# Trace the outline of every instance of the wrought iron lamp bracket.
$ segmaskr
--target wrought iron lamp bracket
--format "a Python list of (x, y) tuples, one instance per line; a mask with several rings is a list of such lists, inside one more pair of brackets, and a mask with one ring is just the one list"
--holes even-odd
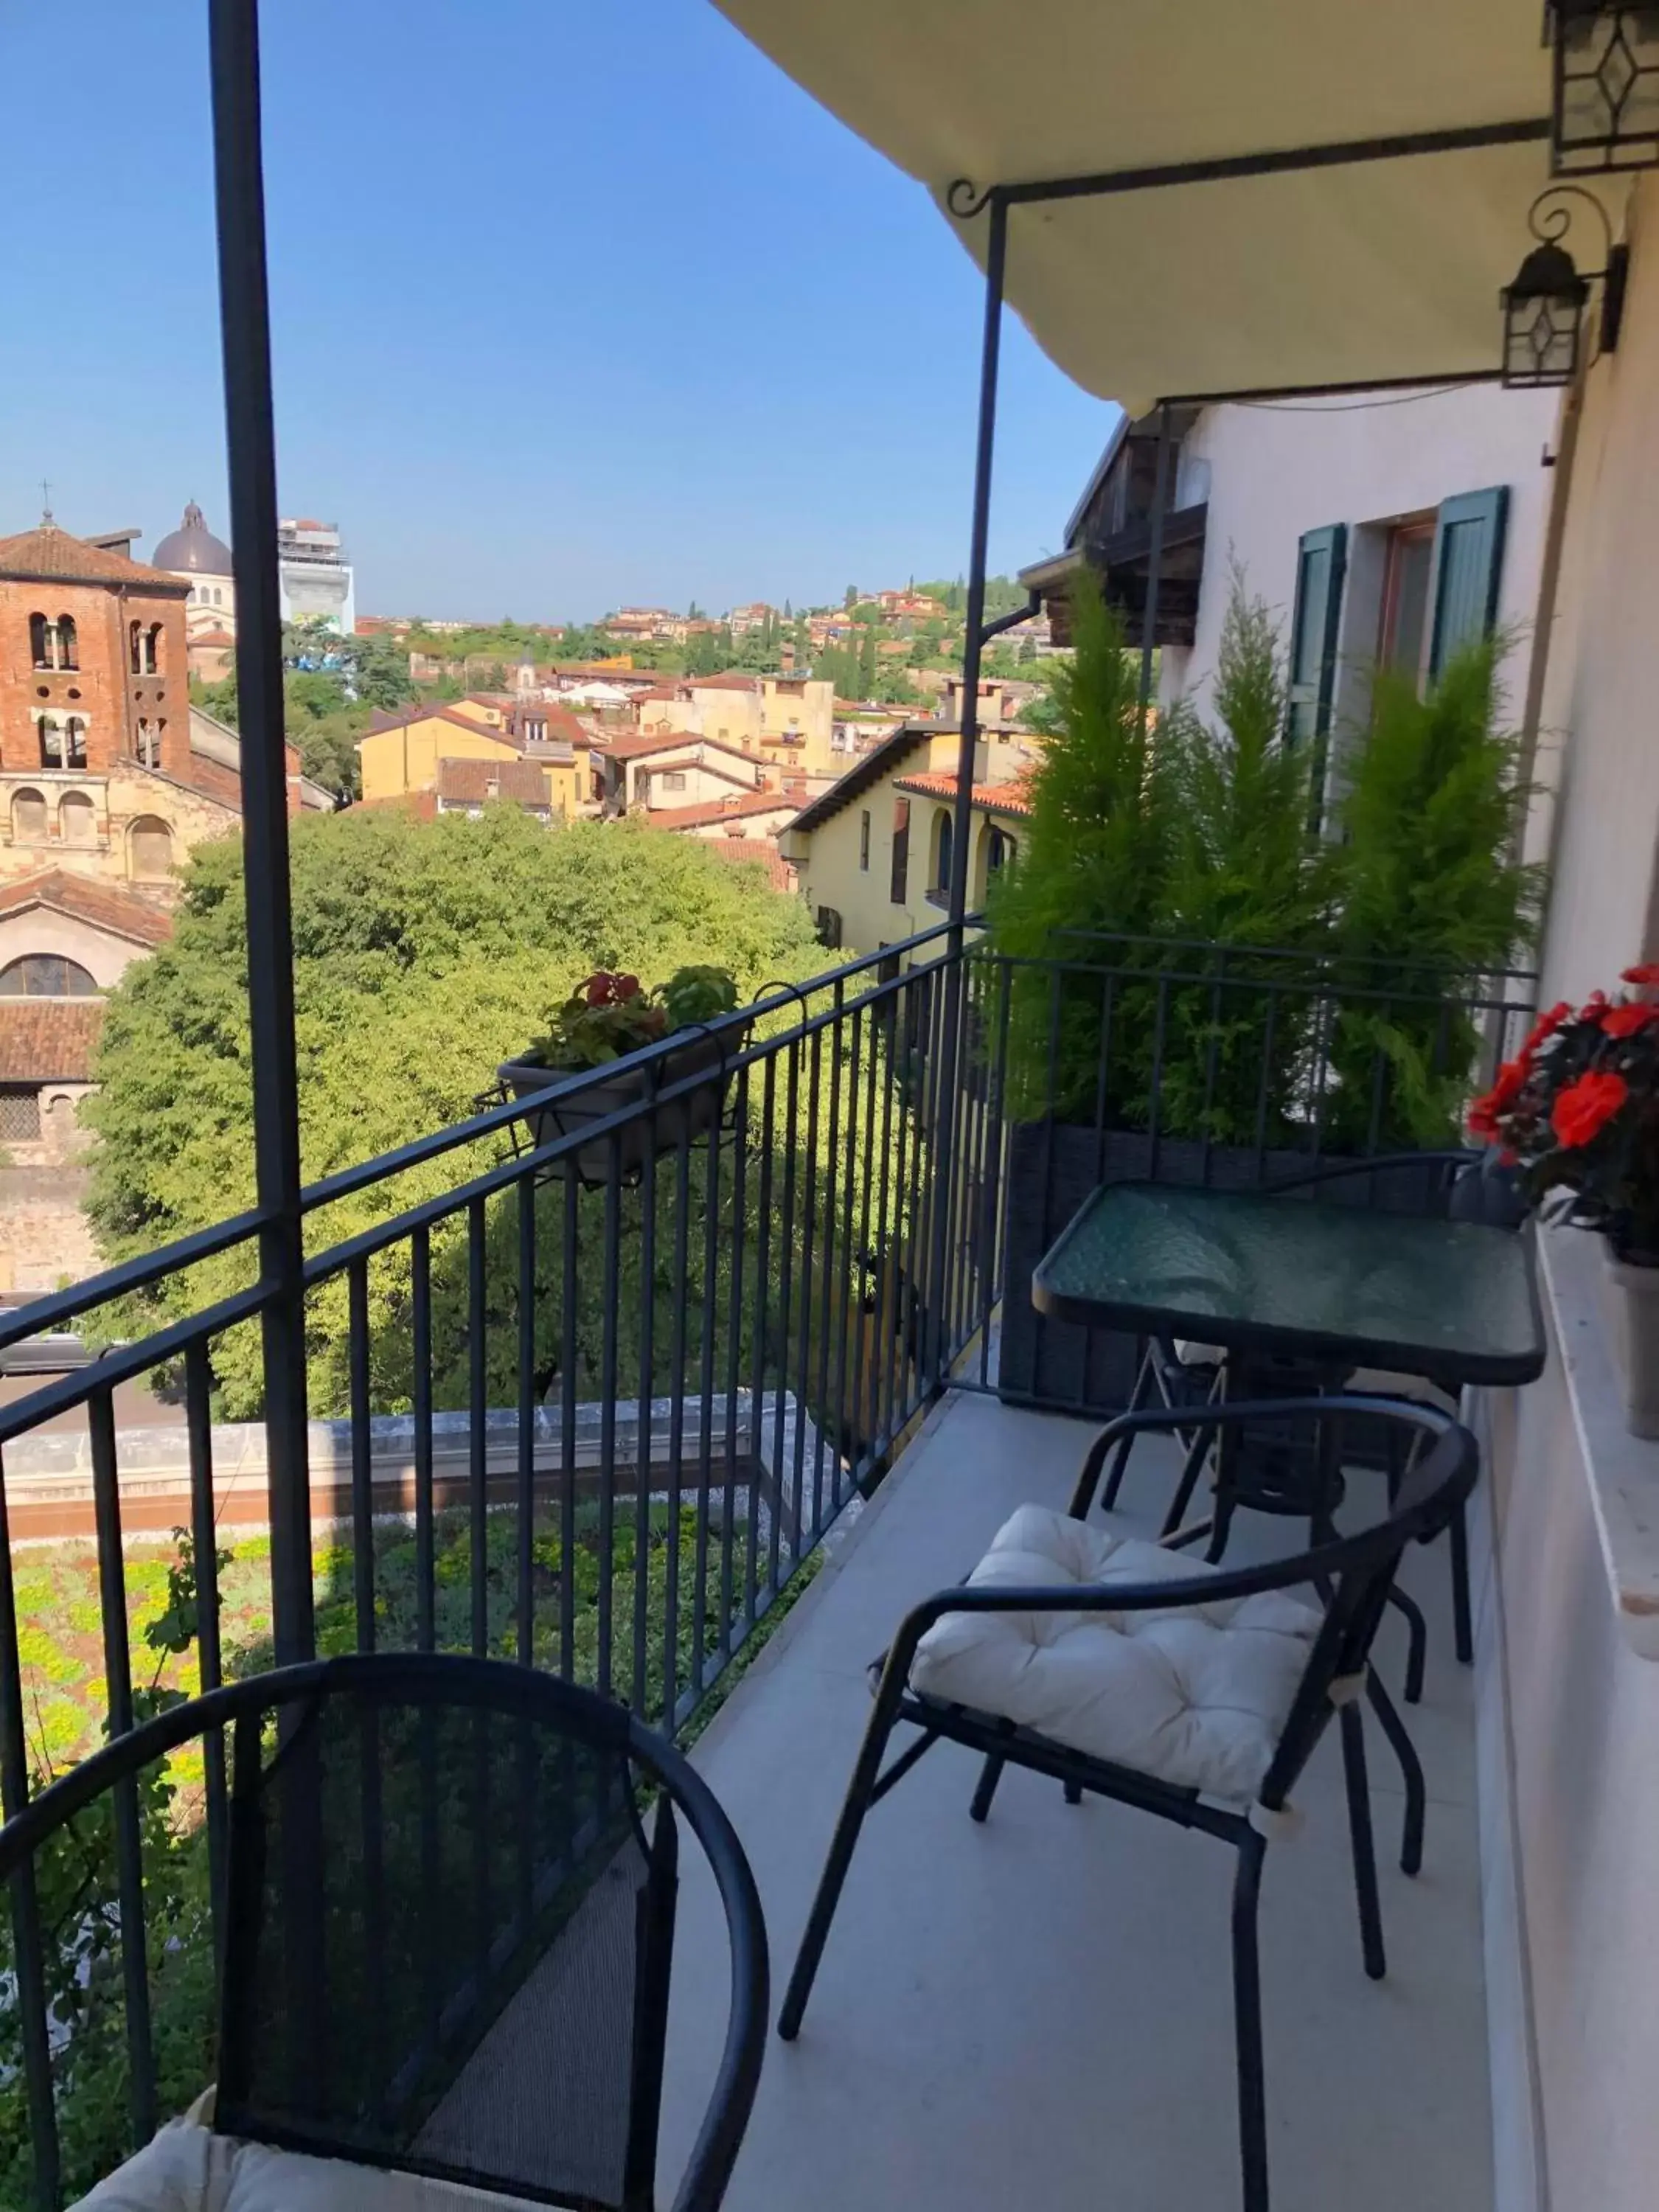
[(1622, 315), (1629, 261), (1629, 246), (1614, 240), (1609, 213), (1598, 196), (1580, 185), (1557, 180), (1540, 193), (1528, 210), (1527, 225), (1540, 244), (1561, 245), (1572, 229), (1574, 210), (1560, 204), (1568, 199), (1584, 203), (1594, 211), (1603, 239), (1604, 264), (1599, 269), (1579, 272), (1586, 284), (1601, 286), (1601, 312), (1596, 325), (1591, 363), (1616, 349)]

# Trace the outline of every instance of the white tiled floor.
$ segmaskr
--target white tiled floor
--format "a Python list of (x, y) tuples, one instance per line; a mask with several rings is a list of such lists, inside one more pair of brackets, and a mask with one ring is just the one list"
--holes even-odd
[[(1219, 2212), (1239, 2201), (1227, 1934), (1232, 1855), (1224, 1844), (1099, 1800), (1068, 1808), (1057, 1786), (1011, 1771), (984, 1828), (966, 1818), (976, 1764), (963, 1750), (939, 1746), (867, 1821), (799, 2041), (769, 2040), (759, 2098), (726, 2203), (735, 2212)], [(1486, 2212), (1493, 2197), (1469, 1674), (1453, 1662), (1444, 1546), (1411, 1559), (1407, 1577), (1427, 1606), (1431, 1644), (1426, 1700), (1407, 1717), (1427, 1769), (1431, 1798), (1425, 1870), (1414, 1883), (1398, 1873), (1398, 1774), (1370, 1730), (1390, 1973), (1380, 1985), (1363, 1976), (1334, 1733), (1297, 1796), (1309, 1816), (1299, 1835), (1269, 1850), (1261, 1911), (1267, 2078), (1274, 2212)], [(743, 1837), (763, 1895), (776, 2008), (869, 1706), (864, 1672), (911, 1601), (960, 1577), (1012, 1506), (1030, 1498), (1064, 1504), (1091, 1429), (966, 1395), (948, 1399), (700, 1745), (696, 1757)], [(726, 2020), (724, 1929), (706, 1872), (687, 1851), (663, 2136), (662, 2200), (668, 2203), (706, 2098)], [(1141, 1447), (1123, 1498), (1129, 1519), (1155, 1519), (1170, 1486), (1158, 1446)], [(1386, 1674), (1399, 1683), (1404, 1638), (1391, 1620), (1379, 1650)]]

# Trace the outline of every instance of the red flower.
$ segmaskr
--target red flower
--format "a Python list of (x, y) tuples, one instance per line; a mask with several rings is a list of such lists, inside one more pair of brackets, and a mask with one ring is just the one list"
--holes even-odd
[(1659, 1006), (1638, 1001), (1610, 1007), (1601, 1017), (1601, 1026), (1605, 1036), (1616, 1039), (1628, 1038), (1659, 1019)]
[(623, 1004), (638, 995), (641, 988), (636, 975), (596, 970), (582, 988), (586, 1005), (592, 1008)]
[(1625, 1103), (1630, 1092), (1624, 1077), (1612, 1072), (1591, 1072), (1563, 1090), (1557, 1097), (1551, 1115), (1552, 1125), (1564, 1146), (1575, 1149), (1589, 1142)]
[(1551, 1036), (1572, 1013), (1571, 1003), (1563, 1000), (1540, 1015), (1521, 1048), (1520, 1057), (1522, 1061), (1528, 1060), (1536, 1049)]
[(1622, 972), (1622, 981), (1638, 986), (1659, 985), (1659, 963), (1645, 963), (1628, 968)]
[(1489, 1139), (1498, 1134), (1500, 1118), (1509, 1110), (1524, 1087), (1529, 1073), (1522, 1058), (1502, 1063), (1492, 1090), (1471, 1107), (1467, 1123), (1472, 1134)]

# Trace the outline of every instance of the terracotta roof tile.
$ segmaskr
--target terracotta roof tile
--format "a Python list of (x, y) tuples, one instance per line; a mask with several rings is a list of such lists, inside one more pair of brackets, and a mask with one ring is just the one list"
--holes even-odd
[(442, 757), (437, 762), (435, 787), (439, 800), (461, 805), (481, 805), (497, 799), (530, 807), (550, 807), (550, 788), (545, 770), (536, 763), (517, 759), (497, 760)]
[(684, 731), (595, 737), (591, 740), (592, 751), (618, 761), (630, 761), (665, 750), (702, 746), (753, 763), (757, 757), (728, 740)]
[[(972, 786), (972, 803), (988, 810), (1027, 817), (1032, 810), (1029, 774), (999, 783), (981, 783)], [(920, 773), (895, 778), (893, 788), (897, 791), (954, 800), (957, 781), (954, 775), (944, 771)]]
[(0, 885), (0, 916), (17, 913), (38, 903), (138, 942), (155, 946), (168, 939), (173, 926), (170, 913), (138, 895), (114, 885), (58, 869), (47, 869)]
[(189, 582), (72, 536), (54, 524), (45, 523), (34, 530), (0, 538), (0, 576), (137, 585), (184, 599), (192, 587)]
[(674, 830), (693, 830), (726, 820), (738, 820), (765, 813), (787, 814), (795, 802), (788, 794), (776, 791), (757, 791), (740, 793), (727, 799), (675, 808), (651, 809), (647, 817), (650, 826)]
[(0, 1000), (0, 1081), (23, 1083), (57, 1080), (90, 1081), (91, 1059), (106, 1009), (100, 999), (40, 999)]
[(724, 860), (737, 863), (757, 864), (765, 867), (774, 890), (792, 893), (798, 886), (798, 873), (795, 866), (781, 854), (770, 837), (703, 838), (698, 842)]

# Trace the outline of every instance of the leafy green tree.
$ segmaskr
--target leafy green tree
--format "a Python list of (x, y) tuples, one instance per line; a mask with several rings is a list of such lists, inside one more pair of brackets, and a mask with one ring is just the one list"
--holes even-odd
[[(1346, 753), (1330, 853), (1340, 980), (1358, 996), (1345, 1006), (1333, 1044), (1339, 1134), (1365, 1142), (1377, 1121), (1384, 1144), (1451, 1142), (1478, 1040), (1471, 1018), (1443, 1011), (1485, 973), (1522, 957), (1534, 940), (1544, 890), (1544, 871), (1516, 860), (1531, 789), (1517, 779), (1522, 742), (1506, 725), (1497, 670), (1507, 641), (1488, 634), (1457, 651), (1424, 697), (1409, 680), (1382, 668), (1374, 673), (1368, 726)], [(1387, 1073), (1378, 1101), (1377, 1058)]]
[[(1181, 787), (1173, 747), (1154, 742), (1153, 726), (1140, 714), (1134, 670), (1117, 618), (1095, 591), (1079, 591), (1073, 609), (1074, 659), (1056, 672), (1057, 724), (1032, 787), (1032, 809), (1018, 867), (1003, 872), (989, 896), (989, 915), (997, 949), (1020, 960), (1087, 956), (1091, 932), (1135, 938), (1165, 927), (1178, 848)], [(1093, 975), (1056, 975), (1052, 1006), (1048, 975), (1034, 969), (1017, 971), (1011, 1040), (1011, 1075), (1019, 1111), (1045, 1110), (1048, 1105), (1049, 1022), (1058, 1021), (1054, 1105), (1063, 1115), (1093, 1105), (1101, 1036), (1102, 985)], [(1145, 989), (1123, 991), (1114, 1012), (1113, 1034), (1123, 1042), (1109, 1070), (1113, 1109), (1133, 1116), (1145, 1100), (1154, 1022)], [(1138, 955), (1113, 947), (1112, 962)]]
[[(550, 832), (508, 806), (421, 824), (394, 810), (299, 817), (292, 836), (295, 964), (303, 1170), (313, 1180), (466, 1118), (501, 1061), (522, 1048), (578, 981), (598, 966), (629, 970), (653, 982), (690, 962), (731, 966), (746, 997), (772, 978), (804, 978), (822, 964), (804, 905), (771, 890), (762, 870), (731, 866), (693, 841), (623, 823), (580, 822)], [(252, 1204), (254, 1193), (240, 843), (226, 840), (194, 853), (172, 942), (129, 969), (108, 1003), (88, 1122), (95, 1133), (89, 1212), (110, 1260), (140, 1253)], [(444, 1190), (492, 1163), (500, 1147), (491, 1139), (432, 1161), (312, 1216), (310, 1242), (319, 1248)], [(402, 1241), (376, 1263), (372, 1284), (378, 1403), (407, 1403), (409, 1245)], [(434, 1231), (433, 1258), (440, 1317), (439, 1402), (465, 1404), (465, 1221)], [(336, 1281), (314, 1294), (309, 1350), (313, 1411), (338, 1412), (347, 1401), (344, 1291)], [(118, 1317), (129, 1329), (188, 1311), (246, 1279), (247, 1255), (232, 1253), (162, 1285), (142, 1312)], [(245, 1329), (222, 1339), (214, 1353), (220, 1406), (231, 1419), (252, 1412), (260, 1400), (258, 1343)], [(516, 1264), (509, 1206), (490, 1213), (491, 1304), (510, 1305)], [(599, 1272), (583, 1269), (583, 1359), (596, 1354), (602, 1331)], [(550, 1296), (538, 1322), (544, 1379), (558, 1363), (557, 1301)], [(543, 1240), (551, 1280), (561, 1244), (556, 1217)]]

